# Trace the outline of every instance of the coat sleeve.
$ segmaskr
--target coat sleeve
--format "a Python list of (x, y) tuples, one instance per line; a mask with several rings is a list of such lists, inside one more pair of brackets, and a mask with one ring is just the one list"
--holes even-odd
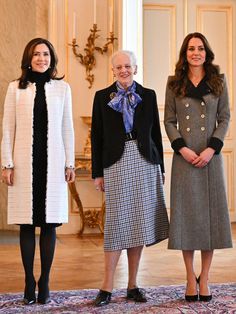
[(223, 75), (223, 90), (219, 98), (217, 112), (217, 126), (213, 134), (212, 133), (212, 138), (215, 138), (223, 142), (229, 126), (230, 117), (229, 98), (227, 84), (225, 75)]
[(164, 161), (163, 152), (162, 137), (160, 123), (158, 107), (157, 103), (156, 94), (154, 90), (153, 93), (153, 111), (154, 109), (153, 115), (154, 119), (153, 120), (152, 137), (154, 141), (160, 155), (162, 161), (161, 168), (163, 174), (164, 172)]
[(62, 129), (62, 133), (65, 150), (66, 158), (66, 162), (65, 167), (72, 168), (74, 168), (74, 161), (75, 157), (74, 148), (74, 130), (73, 126), (72, 107), (72, 102), (71, 91), (70, 87), (68, 83), (66, 83), (66, 89), (64, 101), (64, 109), (63, 116)]
[(15, 167), (14, 166), (13, 155), (15, 135), (16, 125), (16, 82), (11, 82), (8, 87), (4, 105), (3, 122), (2, 126), (3, 130), (3, 134), (1, 146), (1, 155), (2, 167), (11, 168)]
[(99, 92), (96, 92), (94, 99), (93, 105), (92, 120), (91, 139), (92, 151), (92, 178), (103, 177), (103, 123), (102, 116), (99, 99)]
[(167, 135), (171, 143), (172, 148), (174, 149), (177, 154), (179, 150), (179, 149), (185, 146), (187, 146), (185, 142), (177, 128), (177, 118), (176, 107), (175, 96), (173, 92), (168, 86), (169, 78), (167, 84), (166, 88), (165, 103), (164, 122)]

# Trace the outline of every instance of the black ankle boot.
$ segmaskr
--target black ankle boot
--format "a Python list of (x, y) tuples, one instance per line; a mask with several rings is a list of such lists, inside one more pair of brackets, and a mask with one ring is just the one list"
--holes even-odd
[(24, 298), (23, 300), (24, 304), (29, 305), (34, 304), (36, 302), (36, 298), (35, 291), (36, 284), (35, 280), (30, 280), (32, 281), (26, 281), (24, 293)]
[(51, 301), (49, 291), (48, 280), (42, 280), (41, 277), (38, 283), (38, 303), (45, 304), (49, 303)]

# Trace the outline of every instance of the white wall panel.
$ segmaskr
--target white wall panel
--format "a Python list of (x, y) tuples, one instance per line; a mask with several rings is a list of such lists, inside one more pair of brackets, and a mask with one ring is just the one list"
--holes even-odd
[(176, 58), (176, 30), (175, 26), (176, 14), (175, 6), (144, 5), (144, 45), (143, 49), (144, 53), (144, 81), (146, 86), (155, 90), (158, 96), (159, 105), (163, 106), (164, 102), (166, 80), (169, 74), (173, 72)]

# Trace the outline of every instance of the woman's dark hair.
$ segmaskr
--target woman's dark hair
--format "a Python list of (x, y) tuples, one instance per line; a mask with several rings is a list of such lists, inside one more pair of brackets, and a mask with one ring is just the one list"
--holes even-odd
[(207, 82), (211, 89), (213, 94), (219, 96), (223, 89), (223, 81), (220, 75), (220, 70), (219, 66), (212, 63), (214, 59), (214, 54), (207, 40), (203, 34), (196, 32), (187, 35), (184, 40), (181, 47), (179, 55), (179, 59), (176, 64), (175, 73), (174, 77), (170, 80), (168, 84), (169, 88), (173, 91), (176, 96), (185, 96), (188, 80), (188, 64), (186, 55), (190, 39), (195, 38), (199, 38), (203, 43), (206, 53), (206, 59), (203, 66), (206, 74)]
[(29, 81), (29, 77), (31, 73), (31, 63), (33, 56), (34, 51), (36, 46), (40, 44), (44, 44), (48, 47), (50, 54), (51, 60), (49, 69), (47, 70), (48, 74), (51, 79), (61, 79), (65, 76), (58, 78), (56, 77), (57, 73), (57, 67), (58, 59), (55, 50), (53, 46), (47, 39), (39, 38), (34, 38), (27, 44), (24, 50), (22, 59), (21, 64), (21, 68), (22, 72), (20, 77), (19, 80), (19, 88), (24, 90), (27, 86)]

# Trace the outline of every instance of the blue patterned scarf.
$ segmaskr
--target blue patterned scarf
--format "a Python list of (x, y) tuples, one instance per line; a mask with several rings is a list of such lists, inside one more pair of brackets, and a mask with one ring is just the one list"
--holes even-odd
[(119, 82), (116, 82), (116, 84), (118, 92), (113, 94), (115, 94), (115, 95), (113, 99), (108, 103), (109, 106), (116, 111), (121, 112), (123, 116), (123, 120), (126, 131), (126, 133), (128, 133), (132, 131), (133, 127), (134, 114), (136, 106), (142, 101), (141, 97), (135, 92), (136, 88), (136, 84), (134, 81), (133, 84), (126, 90), (124, 89)]

